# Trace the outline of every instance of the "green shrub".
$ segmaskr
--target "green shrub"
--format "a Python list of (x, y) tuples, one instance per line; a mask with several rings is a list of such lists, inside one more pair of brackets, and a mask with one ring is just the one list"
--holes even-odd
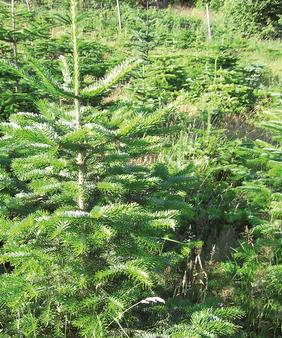
[(240, 30), (244, 34), (248, 34), (261, 36), (266, 38), (277, 37), (281, 36), (281, 26), (279, 23), (279, 19), (282, 14), (281, 5), (281, 1), (279, 0), (272, 1), (272, 0), (263, 1), (243, 0), (238, 0), (234, 1), (230, 0), (225, 0), (224, 11), (227, 20), (226, 24), (230, 26), (233, 30)]

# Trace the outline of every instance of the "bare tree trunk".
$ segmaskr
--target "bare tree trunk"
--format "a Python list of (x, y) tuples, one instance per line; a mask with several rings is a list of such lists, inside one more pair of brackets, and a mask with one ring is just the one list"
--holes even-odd
[(168, 2), (170, 1), (166, 0), (157, 0), (156, 3), (157, 7), (161, 9), (167, 8), (168, 6)]
[(156, 0), (151, 2), (148, 0), (139, 0), (139, 4), (145, 8), (147, 9), (151, 6), (155, 6), (160, 9), (168, 8), (169, 0)]

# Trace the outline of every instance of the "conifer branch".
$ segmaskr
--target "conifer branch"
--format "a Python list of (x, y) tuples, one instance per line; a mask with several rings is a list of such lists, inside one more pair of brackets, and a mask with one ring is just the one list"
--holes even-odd
[(32, 76), (23, 70), (8, 62), (2, 59), (0, 60), (0, 64), (4, 69), (18, 77), (23, 79), (33, 87), (48, 93), (54, 97), (75, 98), (74, 94), (72, 92), (65, 90), (58, 85), (53, 79), (52, 81), (51, 75), (46, 70), (41, 67), (37, 61), (31, 58), (28, 58), (28, 63), (30, 67), (36, 74), (40, 80), (40, 81), (34, 76)]
[(83, 98), (92, 98), (101, 95), (106, 92), (112, 88), (131, 72), (140, 64), (141, 60), (136, 59), (138, 60), (127, 60), (121, 64), (116, 66), (114, 69), (103, 78), (90, 86), (83, 89), (80, 94)]

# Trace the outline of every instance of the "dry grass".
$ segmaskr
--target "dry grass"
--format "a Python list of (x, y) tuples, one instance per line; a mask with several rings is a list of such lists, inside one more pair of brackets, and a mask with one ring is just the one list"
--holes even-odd
[(51, 29), (51, 37), (54, 39), (60, 38), (61, 36), (65, 34), (65, 32), (63, 28), (61, 27), (55, 27)]
[(252, 62), (256, 62), (267, 66), (270, 70), (273, 76), (278, 82), (282, 83), (282, 42), (278, 40), (268, 40), (270, 41), (263, 40), (259, 40), (253, 39), (255, 40), (249, 40), (250, 47), (246, 54), (247, 58)]
[(181, 113), (185, 113), (190, 117), (197, 117), (199, 114), (199, 108), (197, 106), (190, 103), (186, 103), (186, 104), (179, 105), (178, 110)]
[(123, 92), (123, 88), (122, 86), (118, 86), (115, 90), (112, 91), (109, 95), (102, 99), (102, 104), (110, 104), (117, 101), (122, 96)]
[(234, 116), (229, 116), (224, 119), (222, 123), (222, 129), (223, 127), (226, 131), (226, 135), (230, 138), (236, 137), (241, 138), (241, 139), (246, 137), (253, 140), (259, 139), (264, 141), (267, 142), (271, 142), (272, 138), (271, 137), (271, 133), (264, 129), (255, 126), (253, 122), (245, 116), (239, 115), (232, 115)]
[(205, 11), (198, 8), (186, 6), (173, 6), (172, 8), (172, 12), (173, 11), (180, 14), (180, 15), (187, 16), (192, 16), (197, 17), (203, 20), (205, 20)]

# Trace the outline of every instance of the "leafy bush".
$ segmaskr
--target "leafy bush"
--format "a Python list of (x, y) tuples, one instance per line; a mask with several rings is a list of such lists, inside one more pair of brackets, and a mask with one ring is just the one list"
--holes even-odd
[(209, 4), (210, 8), (217, 10), (221, 8), (222, 7), (223, 7), (225, 0), (199, 0), (195, 3), (200, 6), (205, 6), (203, 5)]
[(279, 19), (282, 14), (281, 7), (281, 1), (279, 0), (271, 1), (273, 0), (262, 1), (258, 1), (248, 0), (244, 1), (240, 0), (233, 1), (227, 0), (225, 2), (224, 10), (225, 14), (228, 19), (227, 24), (231, 25), (235, 29), (240, 29), (242, 33), (247, 34), (256, 34), (266, 38), (277, 37), (281, 36), (281, 26), (279, 23)]

